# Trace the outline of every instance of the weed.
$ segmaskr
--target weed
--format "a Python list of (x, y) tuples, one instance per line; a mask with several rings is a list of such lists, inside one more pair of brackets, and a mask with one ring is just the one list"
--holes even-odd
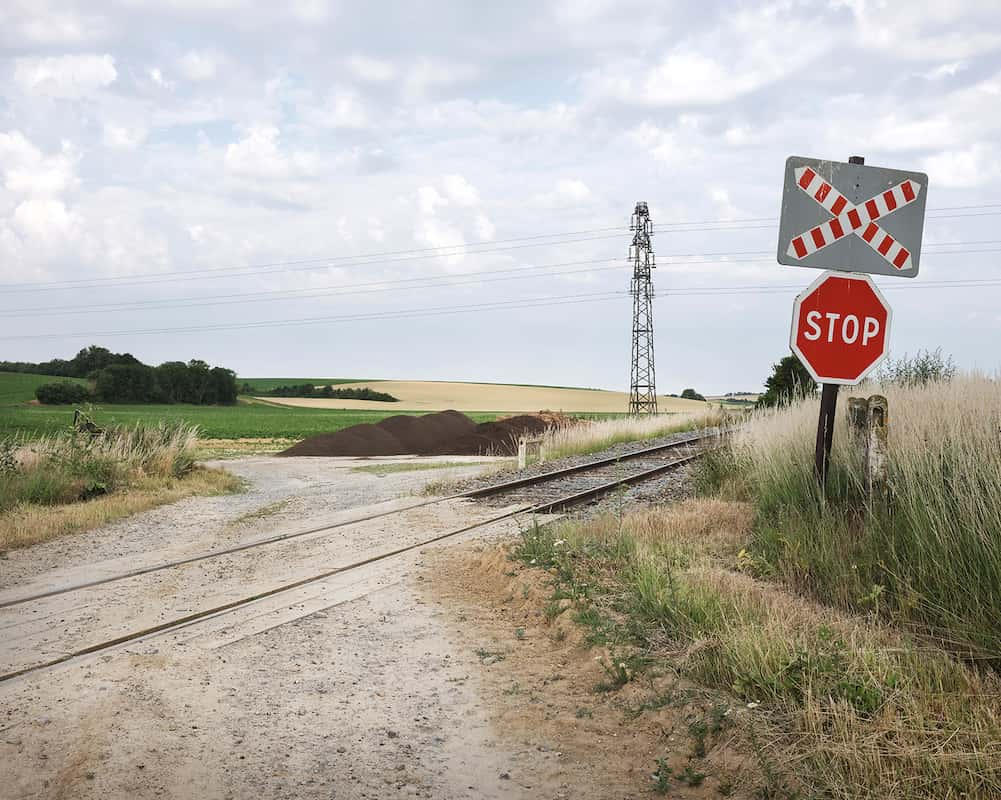
[(576, 718), (581, 719), (590, 719), (593, 717), (593, 713), (591, 709), (584, 707), (577, 707), (575, 714)]
[(666, 795), (671, 787), (671, 782), (673, 775), (673, 770), (668, 764), (666, 758), (658, 758), (656, 762), (657, 766), (656, 770), (652, 773), (653, 791), (657, 794)]

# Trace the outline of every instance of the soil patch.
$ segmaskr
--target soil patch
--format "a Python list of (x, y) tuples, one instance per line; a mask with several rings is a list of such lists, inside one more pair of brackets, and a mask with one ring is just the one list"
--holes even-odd
[(451, 410), (422, 416), (396, 415), (374, 424), (360, 424), (332, 433), (310, 437), (277, 454), (283, 456), (382, 456), (412, 454), (417, 455), (512, 455), (516, 453), (518, 438), (523, 435), (539, 435), (552, 425), (561, 423), (554, 414), (520, 415), (479, 425), (461, 412)]
[[(568, 598), (551, 607), (549, 575), (509, 559), (507, 547), (469, 545), (437, 553), (426, 562), (423, 583), (427, 597), (442, 606), (457, 638), (480, 657), (480, 685), (502, 741), (514, 741), (549, 758), (548, 776), (573, 789), (556, 797), (639, 797), (663, 793), (672, 798), (698, 800), (721, 797), (750, 798), (753, 781), (746, 780), (751, 757), (742, 748), (734, 721), (742, 709), (728, 704), (726, 699), (680, 677), (673, 669), (649, 670), (615, 689), (607, 685), (621, 655), (616, 648), (589, 646), (586, 629), (574, 621), (579, 607)], [(660, 769), (665, 775), (659, 788), (651, 774)]]

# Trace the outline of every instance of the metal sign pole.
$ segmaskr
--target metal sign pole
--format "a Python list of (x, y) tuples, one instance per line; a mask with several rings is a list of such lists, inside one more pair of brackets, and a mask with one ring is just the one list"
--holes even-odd
[[(822, 490), (826, 487), (826, 482), (832, 449), (839, 385), (825, 382), (822, 386), (822, 391), (815, 450), (815, 473)], [(858, 165), (864, 165), (864, 156), (851, 156), (848, 163)]]

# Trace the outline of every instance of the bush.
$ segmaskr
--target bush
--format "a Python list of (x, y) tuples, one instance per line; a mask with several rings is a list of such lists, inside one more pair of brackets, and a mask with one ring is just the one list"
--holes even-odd
[(96, 437), (76, 433), (57, 436), (26, 443), (8, 439), (0, 442), (0, 513), (24, 504), (45, 505), (64, 504), (112, 492), (148, 477), (179, 478), (194, 468), (192, 449), (196, 436), (195, 428), (183, 423), (140, 424), (129, 427), (113, 427)]
[(688, 399), (692, 400), (705, 401), (705, 397), (692, 388), (687, 388), (682, 391), (681, 396), (682, 399)]
[(888, 383), (900, 386), (921, 386), (936, 382), (947, 382), (952, 380), (956, 373), (956, 366), (951, 356), (943, 358), (940, 347), (933, 351), (919, 351), (911, 358), (906, 353), (899, 359), (888, 358), (880, 369), (877, 381), (884, 383)]
[(85, 403), (92, 398), (87, 386), (68, 381), (61, 381), (38, 386), (35, 390), (35, 395), (39, 402), (46, 405), (75, 404)]

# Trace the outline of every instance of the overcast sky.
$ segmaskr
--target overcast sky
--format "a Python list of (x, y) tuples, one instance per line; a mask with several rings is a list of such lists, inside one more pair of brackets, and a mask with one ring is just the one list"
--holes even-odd
[(684, 3), (583, 0), (490, 3), (190, 0), (2, 1), (0, 21), (0, 359), (43, 360), (95, 342), (151, 362), (198, 357), (248, 376), (453, 379), (629, 388), (628, 220), (636, 200), (648, 201), (656, 232), (656, 345), (658, 392), (754, 390), (787, 349), (791, 300), (818, 273), (778, 265), (774, 258), (784, 159), (794, 154), (927, 171), (930, 181), (924, 255), (917, 280), (880, 279), (894, 308), (893, 351), (941, 347), (963, 366), (998, 369), (1001, 285), (950, 287), (941, 281), (1001, 278), (1001, 190), (1001, 9), (997, 2)]

